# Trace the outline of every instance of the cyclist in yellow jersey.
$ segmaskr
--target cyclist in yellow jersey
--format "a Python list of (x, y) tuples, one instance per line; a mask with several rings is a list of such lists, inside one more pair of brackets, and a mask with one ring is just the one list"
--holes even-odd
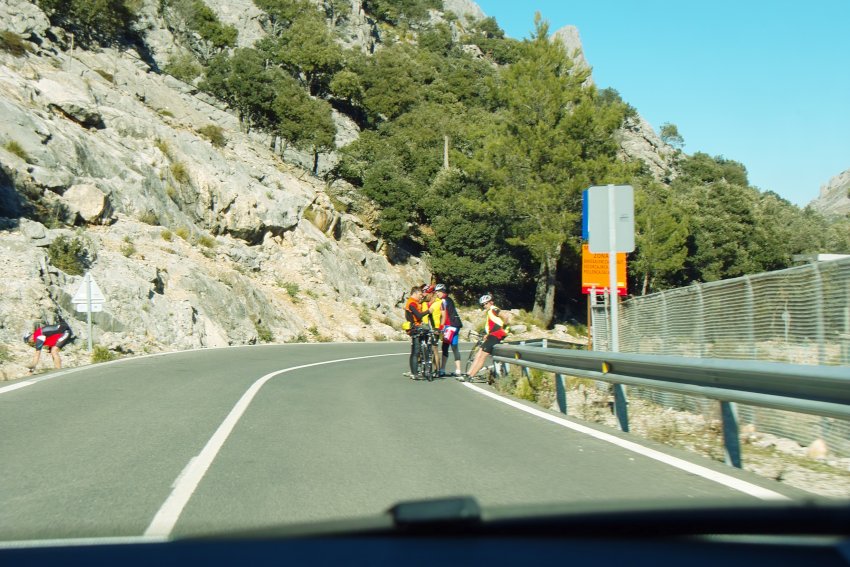
[(469, 370), (468, 377), (473, 378), (483, 366), (487, 357), (492, 354), (494, 346), (502, 341), (507, 334), (506, 324), (498, 307), (496, 307), (491, 295), (485, 294), (479, 300), (480, 305), (487, 311), (487, 315), (486, 326), (487, 334), (481, 349), (477, 354)]

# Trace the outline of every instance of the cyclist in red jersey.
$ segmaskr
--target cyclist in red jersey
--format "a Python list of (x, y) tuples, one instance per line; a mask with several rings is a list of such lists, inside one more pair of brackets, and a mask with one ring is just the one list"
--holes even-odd
[(61, 368), (61, 361), (59, 353), (60, 349), (70, 340), (72, 333), (70, 326), (63, 320), (60, 319), (59, 323), (52, 325), (40, 327), (32, 333), (25, 333), (23, 337), (24, 342), (36, 348), (31, 364), (27, 366), (31, 374), (34, 371), (40, 359), (41, 352), (43, 347), (48, 347), (54, 363), (54, 367), (58, 369)]

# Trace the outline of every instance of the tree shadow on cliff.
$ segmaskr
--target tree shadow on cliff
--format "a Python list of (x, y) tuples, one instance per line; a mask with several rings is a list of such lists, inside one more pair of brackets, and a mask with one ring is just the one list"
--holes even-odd
[(0, 219), (4, 219), (0, 225), (0, 230), (10, 230), (16, 228), (19, 224), (18, 220), (27, 208), (26, 204), (19, 193), (16, 191), (12, 180), (6, 172), (0, 169)]

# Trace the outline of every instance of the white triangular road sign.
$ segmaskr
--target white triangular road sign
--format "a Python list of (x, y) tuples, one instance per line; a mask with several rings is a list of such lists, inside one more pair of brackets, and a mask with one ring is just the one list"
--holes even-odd
[[(88, 276), (90, 281), (91, 297), (91, 303), (101, 303), (105, 302), (105, 298), (94, 278), (89, 274)], [(71, 300), (73, 304), (83, 304), (87, 303), (87, 296), (86, 281), (84, 277), (82, 284)]]

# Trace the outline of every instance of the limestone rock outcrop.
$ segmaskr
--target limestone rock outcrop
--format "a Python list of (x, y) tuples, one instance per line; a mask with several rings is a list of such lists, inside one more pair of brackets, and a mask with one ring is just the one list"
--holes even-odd
[(814, 209), (828, 216), (838, 216), (850, 214), (850, 169), (849, 169), (832, 178), (820, 188), (819, 196), (810, 204)]
[[(118, 352), (135, 353), (253, 343), (328, 340), (382, 340), (402, 338), (399, 302), (406, 288), (431, 278), (423, 261), (411, 257), (402, 263), (388, 259), (366, 216), (336, 207), (346, 202), (344, 187), (332, 187), (300, 167), (285, 162), (269, 148), (268, 138), (240, 133), (238, 117), (193, 87), (161, 73), (131, 49), (69, 50), (49, 44), (49, 22), (34, 4), (17, 0), (0, 0), (1, 25), (33, 44), (22, 56), (0, 51), (0, 243), (0, 263), (5, 271), (0, 290), (0, 342), (9, 346), (1, 362), (0, 379), (22, 376), (28, 354), (20, 336), (35, 323), (66, 317), (80, 340), (65, 353), (67, 363), (88, 362), (86, 314), (78, 313), (71, 300), (83, 278), (60, 268), (54, 244), (61, 235), (65, 241), (77, 241), (86, 251), (86, 266), (107, 298), (102, 311), (93, 314), (95, 342)], [(204, 133), (209, 126), (224, 132), (225, 144), (213, 144)]]

